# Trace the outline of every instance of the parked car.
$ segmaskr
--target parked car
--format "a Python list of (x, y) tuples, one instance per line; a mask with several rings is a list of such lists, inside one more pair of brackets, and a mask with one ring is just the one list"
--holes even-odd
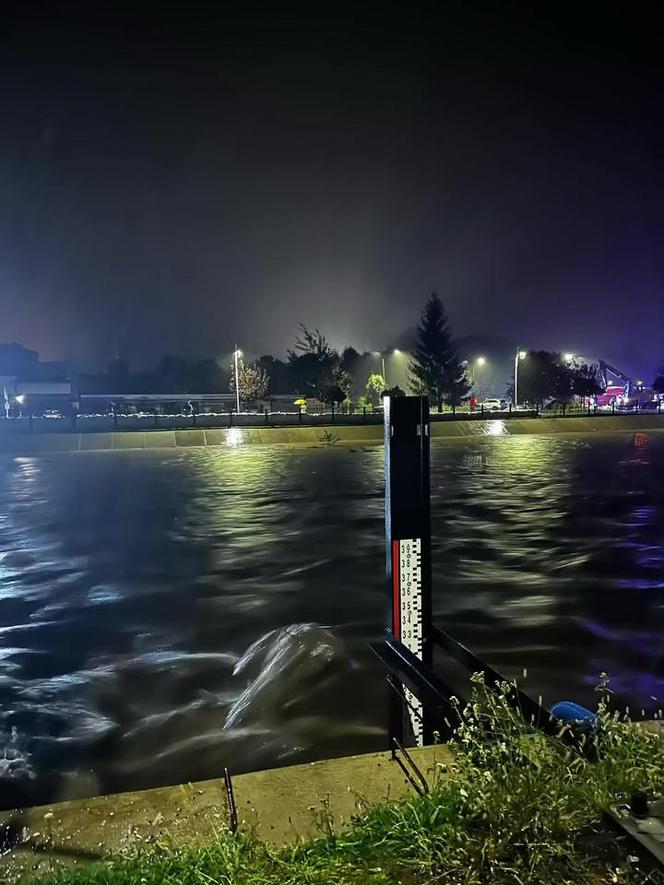
[(660, 403), (656, 400), (649, 398), (641, 398), (634, 396), (622, 401), (616, 405), (616, 411), (621, 412), (656, 412), (660, 411)]
[(61, 412), (56, 409), (48, 409), (43, 412), (43, 417), (48, 418), (58, 418), (62, 417)]
[(504, 406), (500, 399), (494, 398), (486, 399), (480, 403), (480, 409), (487, 411), (502, 411), (504, 408)]

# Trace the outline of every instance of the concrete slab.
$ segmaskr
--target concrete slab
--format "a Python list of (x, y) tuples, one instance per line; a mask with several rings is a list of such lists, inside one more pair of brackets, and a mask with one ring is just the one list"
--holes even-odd
[(204, 433), (205, 443), (207, 447), (223, 446), (226, 445), (226, 429), (205, 429)]
[[(664, 414), (560, 418), (502, 418), (463, 420), (436, 420), (434, 415), (431, 428), (432, 439), (439, 442), (499, 435), (564, 434), (571, 436), (611, 433), (630, 434), (664, 432)], [(298, 427), (243, 427), (230, 429), (238, 437), (232, 444), (242, 444), (320, 446), (325, 445), (324, 434), (328, 433), (337, 440), (337, 444), (382, 444), (383, 425), (321, 425)], [(103, 432), (81, 433), (80, 449), (84, 451), (117, 449), (162, 448), (228, 445), (228, 428), (199, 428), (193, 429)], [(0, 452), (22, 454), (79, 451), (79, 433), (51, 432), (18, 433), (0, 432)]]
[[(8, 885), (18, 885), (61, 866), (82, 863), (118, 855), (131, 846), (150, 839), (167, 838), (176, 846), (193, 846), (208, 843), (228, 824), (229, 815), (223, 778), (198, 783), (68, 802), (25, 810), (20, 813), (0, 813), (0, 828), (10, 826), (25, 834), (26, 840), (21, 846), (0, 856), (0, 880)], [(411, 793), (412, 787), (403, 771), (388, 753), (373, 753), (235, 776), (232, 781), (240, 826), (253, 829), (266, 843), (285, 844), (316, 833), (316, 813), (324, 813), (336, 829), (344, 828), (353, 816), (369, 804), (399, 799)], [(431, 783), (438, 778), (441, 768), (451, 762), (451, 751), (443, 745), (409, 751), (419, 767)]]
[(0, 436), (0, 451), (18, 454), (73, 452), (78, 450), (78, 433), (20, 433), (12, 434), (8, 433)]
[(179, 447), (205, 446), (205, 435), (206, 431), (203, 429), (196, 429), (194, 430), (179, 430), (175, 432), (176, 446)]
[(145, 448), (145, 432), (127, 431), (113, 432), (113, 449), (118, 450), (141, 449)]
[(102, 432), (96, 433), (83, 433), (79, 434), (79, 451), (99, 451), (113, 449), (113, 435), (111, 432), (105, 433)]
[(175, 431), (171, 430), (160, 431), (153, 431), (145, 432), (144, 437), (145, 449), (165, 448), (176, 448), (176, 442)]

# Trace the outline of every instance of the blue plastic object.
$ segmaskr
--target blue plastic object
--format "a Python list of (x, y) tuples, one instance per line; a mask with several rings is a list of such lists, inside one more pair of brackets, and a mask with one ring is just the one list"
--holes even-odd
[(570, 701), (561, 701), (556, 703), (551, 707), (550, 712), (553, 717), (564, 722), (574, 723), (587, 723), (594, 727), (596, 726), (597, 720), (596, 714), (580, 705)]

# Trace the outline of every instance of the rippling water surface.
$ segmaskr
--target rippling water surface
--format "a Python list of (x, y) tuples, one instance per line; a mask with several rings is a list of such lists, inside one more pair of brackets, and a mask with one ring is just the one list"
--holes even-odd
[[(6, 458), (0, 470), (0, 806), (217, 776), (225, 764), (236, 771), (383, 746), (385, 695), (380, 673), (366, 650), (366, 641), (381, 633), (384, 608), (382, 450), (255, 448), (232, 450), (141, 451)], [(435, 611), (440, 623), (511, 677), (527, 669), (527, 687), (547, 703), (566, 697), (591, 704), (598, 673), (607, 670), (623, 704), (657, 710), (664, 686), (664, 439), (652, 433), (647, 445), (636, 447), (630, 436), (603, 438), (510, 437), (439, 444), (432, 451), (432, 504)]]

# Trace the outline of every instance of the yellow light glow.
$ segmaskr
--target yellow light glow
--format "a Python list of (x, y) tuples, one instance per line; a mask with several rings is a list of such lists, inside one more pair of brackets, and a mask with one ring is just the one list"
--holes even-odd
[(478, 366), (484, 366), (487, 360), (483, 357), (481, 356), (477, 358), (476, 362)]
[(503, 435), (507, 432), (506, 428), (505, 421), (501, 419), (487, 421), (486, 432), (489, 435), (497, 435), (495, 436)]
[(394, 354), (396, 355), (400, 355), (402, 351), (396, 348), (394, 350)]
[(234, 427), (228, 429), (226, 435), (226, 441), (227, 445), (232, 447), (236, 447), (240, 446), (243, 442), (243, 432), (241, 428)]
[(518, 354), (519, 359), (522, 360), (526, 358), (527, 354), (527, 352), (523, 350), (520, 350)]
[(564, 359), (566, 362), (570, 362), (574, 360), (575, 355), (572, 353), (565, 353), (564, 355)]

